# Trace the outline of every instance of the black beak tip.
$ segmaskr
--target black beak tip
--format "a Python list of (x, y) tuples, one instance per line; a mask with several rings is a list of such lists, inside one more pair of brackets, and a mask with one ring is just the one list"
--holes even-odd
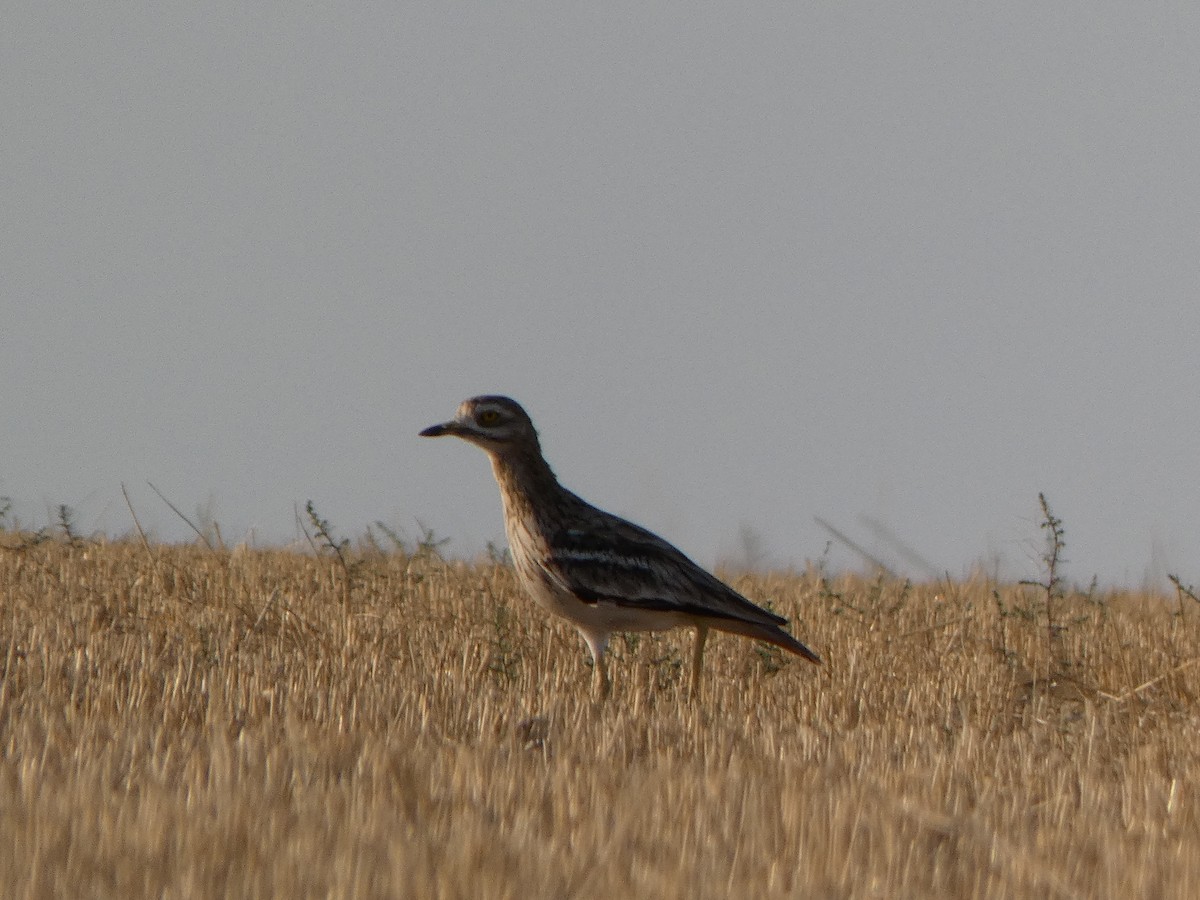
[(419, 432), (419, 436), (428, 437), (434, 437), (446, 435), (449, 431), (445, 424), (440, 424), (438, 425), (431, 426)]

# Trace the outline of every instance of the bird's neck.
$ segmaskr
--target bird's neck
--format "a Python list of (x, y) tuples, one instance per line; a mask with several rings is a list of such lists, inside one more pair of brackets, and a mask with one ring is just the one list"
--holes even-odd
[(490, 453), (493, 472), (500, 489), (507, 512), (516, 512), (521, 507), (531, 507), (531, 498), (552, 496), (561, 490), (556, 477), (539, 451), (509, 454)]

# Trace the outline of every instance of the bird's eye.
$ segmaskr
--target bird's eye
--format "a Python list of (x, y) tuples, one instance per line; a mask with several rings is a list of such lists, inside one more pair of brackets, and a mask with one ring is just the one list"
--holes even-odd
[(493, 426), (499, 423), (501, 417), (499, 411), (492, 409), (487, 409), (480, 412), (477, 418), (479, 424), (485, 426)]

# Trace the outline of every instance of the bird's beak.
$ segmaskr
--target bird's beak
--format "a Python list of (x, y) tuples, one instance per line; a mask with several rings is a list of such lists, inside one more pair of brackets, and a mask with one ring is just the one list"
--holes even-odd
[(449, 435), (456, 435), (460, 433), (462, 427), (455, 421), (451, 421), (445, 423), (434, 425), (427, 428), (420, 432), (420, 436), (429, 437), (435, 437)]

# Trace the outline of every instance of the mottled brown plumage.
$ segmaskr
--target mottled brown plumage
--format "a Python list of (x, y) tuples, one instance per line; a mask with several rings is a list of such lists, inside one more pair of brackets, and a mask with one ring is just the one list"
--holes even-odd
[(643, 528), (590, 505), (560, 485), (542, 454), (535, 427), (520, 405), (505, 396), (480, 396), (462, 402), (454, 420), (422, 430), (422, 436), (454, 435), (482, 447), (489, 454), (502, 497), (507, 537), (520, 584), (543, 608), (570, 621), (589, 644), (601, 692), (609, 688), (603, 657), (612, 632), (664, 630), (681, 625), (697, 628), (691, 675), (692, 693), (698, 692), (705, 639), (710, 628), (769, 642), (817, 664), (820, 657), (781, 628), (787, 620), (757, 606), (700, 567), (672, 545)]

